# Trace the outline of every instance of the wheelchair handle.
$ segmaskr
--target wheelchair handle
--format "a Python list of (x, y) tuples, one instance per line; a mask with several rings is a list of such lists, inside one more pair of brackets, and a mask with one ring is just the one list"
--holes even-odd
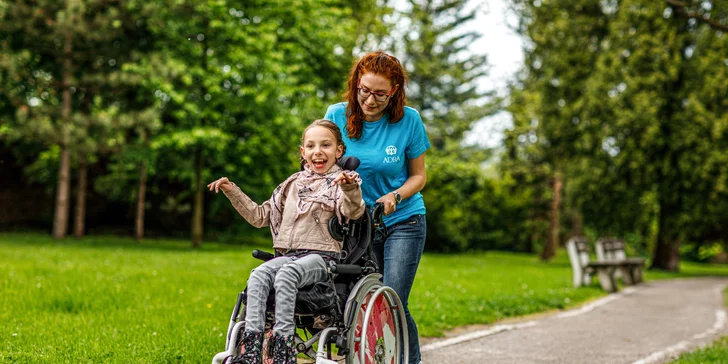
[(352, 156), (342, 156), (337, 162), (337, 163), (342, 169), (347, 170), (354, 171), (358, 168), (360, 164), (360, 160), (356, 157)]
[(383, 221), (384, 209), (384, 205), (380, 202), (376, 202), (372, 208), (372, 218), (374, 225), (375, 228), (385, 228), (385, 226)]
[(256, 249), (252, 251), (252, 255), (253, 257), (263, 261), (267, 261), (272, 259), (276, 256), (270, 253)]

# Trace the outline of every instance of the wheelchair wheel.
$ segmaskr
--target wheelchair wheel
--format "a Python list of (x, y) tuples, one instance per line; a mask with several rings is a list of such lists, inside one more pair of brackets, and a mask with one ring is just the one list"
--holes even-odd
[[(403, 308), (397, 294), (389, 287), (380, 284), (366, 284), (366, 289), (361, 291), (357, 296), (363, 296), (363, 300), (357, 300), (360, 304), (355, 315), (348, 333), (348, 340), (350, 351), (346, 361), (347, 364), (399, 364), (407, 361), (407, 336)], [(404, 351), (404, 358), (400, 355)]]

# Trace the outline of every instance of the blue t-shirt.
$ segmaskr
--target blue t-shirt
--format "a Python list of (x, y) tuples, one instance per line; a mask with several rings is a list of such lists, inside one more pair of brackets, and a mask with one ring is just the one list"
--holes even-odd
[[(333, 121), (341, 129), (344, 142), (346, 146), (346, 155), (351, 155), (360, 159), (361, 163), (357, 170), (362, 180), (362, 190), (363, 198), (367, 205), (372, 206), (379, 198), (400, 188), (409, 177), (408, 168), (408, 160), (416, 158), (430, 148), (430, 143), (421, 118), (419, 114), (415, 109), (404, 106), (404, 116), (398, 123), (390, 123), (386, 114), (379, 120), (375, 122), (364, 122), (362, 134), (359, 139), (350, 139), (347, 134), (346, 127), (346, 111), (347, 103), (343, 102), (329, 106), (324, 118)], [(403, 221), (416, 214), (426, 214), (423, 196), (419, 192), (409, 198), (402, 200), (393, 213), (384, 217), (384, 225), (391, 226)]]

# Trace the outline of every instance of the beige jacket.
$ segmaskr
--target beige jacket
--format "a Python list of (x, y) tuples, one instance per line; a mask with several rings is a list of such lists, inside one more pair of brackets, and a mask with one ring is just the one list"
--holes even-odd
[[(273, 243), (273, 248), (283, 253), (292, 250), (301, 250), (338, 251), (342, 249), (341, 242), (333, 239), (328, 230), (328, 223), (330, 218), (335, 215), (334, 211), (324, 211), (319, 203), (314, 202), (309, 211), (301, 215), (294, 221), (294, 213), (297, 208), (298, 193), (295, 183), (290, 183), (282, 195), (285, 201), (280, 229), (277, 237)], [(269, 200), (260, 205), (253, 201), (236, 185), (231, 191), (223, 193), (230, 199), (235, 209), (252, 225), (256, 227), (268, 226), (270, 221), (271, 201)], [(352, 219), (358, 219), (364, 212), (365, 207), (359, 183), (340, 185), (336, 187), (342, 190), (342, 199), (336, 202), (343, 216)]]

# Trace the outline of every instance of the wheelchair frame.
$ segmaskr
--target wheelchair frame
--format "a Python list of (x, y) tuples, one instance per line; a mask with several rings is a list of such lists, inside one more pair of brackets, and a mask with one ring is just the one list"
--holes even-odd
[[(396, 364), (408, 362), (408, 335), (404, 308), (400, 299), (394, 290), (381, 282), (381, 274), (376, 273), (377, 268), (373, 261), (372, 250), (373, 230), (384, 226), (381, 219), (382, 208), (381, 204), (376, 204), (371, 213), (368, 209), (365, 213), (367, 247), (363, 266), (356, 264), (340, 264), (330, 266), (329, 271), (335, 283), (337, 276), (343, 276), (352, 281), (351, 277), (358, 279), (349, 292), (344, 308), (343, 316), (337, 317), (336, 322), (314, 333), (309, 326), (299, 325), (301, 315), (316, 315), (311, 313), (295, 312), (297, 327), (312, 336), (304, 340), (297, 330), (295, 339), (297, 352), (314, 359), (316, 364), (338, 364), (341, 360), (332, 360), (332, 345), (337, 344), (339, 354), (345, 356), (345, 364)], [(226, 337), (225, 351), (216, 354), (212, 360), (212, 364), (220, 364), (228, 357), (240, 354), (245, 312), (243, 303), (244, 293), (240, 292), (233, 310)], [(264, 347), (263, 352), (263, 363), (274, 363), (267, 348), (267, 339), (272, 333), (271, 317), (273, 313), (267, 311)], [(347, 239), (358, 238), (351, 235), (355, 230), (354, 222), (349, 222), (343, 225), (343, 246), (347, 248)], [(252, 256), (265, 261), (274, 257), (272, 254), (255, 250)], [(313, 348), (317, 342), (319, 346), (315, 352)], [(362, 241), (356, 241), (355, 246), (362, 244)]]

